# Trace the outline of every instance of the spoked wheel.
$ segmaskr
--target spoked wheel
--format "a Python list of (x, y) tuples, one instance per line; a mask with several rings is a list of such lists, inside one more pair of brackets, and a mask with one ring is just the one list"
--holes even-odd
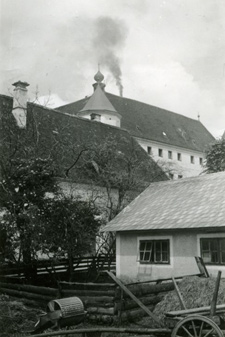
[(171, 337), (224, 337), (222, 332), (216, 323), (212, 320), (204, 316), (196, 315), (192, 315), (194, 316), (190, 316), (186, 317), (178, 322), (172, 332), (172, 333)]

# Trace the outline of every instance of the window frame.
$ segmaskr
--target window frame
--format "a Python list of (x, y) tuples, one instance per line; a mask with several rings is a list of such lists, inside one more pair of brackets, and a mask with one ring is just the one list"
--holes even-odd
[(191, 164), (195, 164), (195, 157), (192, 155), (190, 155), (190, 162)]
[(201, 157), (199, 157), (199, 163), (202, 167), (203, 163), (203, 158)]
[(151, 146), (147, 146), (147, 151), (148, 155), (152, 155), (152, 147)]
[(170, 150), (168, 150), (168, 159), (171, 159), (172, 161), (173, 157), (173, 152)]
[[(224, 242), (224, 248), (225, 246), (225, 237), (219, 237), (215, 236), (217, 237), (201, 237), (200, 240), (200, 255), (206, 265), (216, 265), (225, 266), (225, 256), (224, 258), (224, 262), (223, 259), (222, 254), (225, 254), (225, 248), (223, 249), (221, 244), (223, 240)], [(208, 252), (210, 256), (211, 261), (212, 259), (212, 253), (217, 253), (217, 258), (219, 259), (215, 262), (210, 261), (205, 261), (204, 258), (204, 252), (206, 253)], [(203, 244), (207, 242), (209, 244), (209, 248), (208, 250), (204, 249), (203, 251)], [(216, 247), (216, 251), (215, 249), (211, 249), (211, 244), (214, 243), (214, 246)]]
[[(170, 239), (150, 239), (140, 238), (138, 244), (138, 262), (142, 265), (169, 265), (171, 264), (170, 247)], [(165, 261), (157, 261), (157, 255), (156, 257), (157, 252), (157, 248), (156, 245), (160, 243), (160, 255), (162, 259), (162, 254), (165, 253), (167, 254), (167, 260)], [(141, 259), (140, 255), (143, 253), (144, 258), (146, 254), (149, 254), (149, 259), (147, 260)], [(162, 243), (167, 243), (166, 251), (164, 251), (162, 247)], [(145, 242), (145, 248), (141, 250), (141, 244)], [(151, 249), (146, 249), (147, 244), (151, 244)], [(153, 261), (151, 261), (152, 253), (153, 251)]]
[(178, 161), (182, 161), (182, 154), (181, 153), (177, 153), (177, 159)]
[(163, 156), (163, 149), (159, 148), (158, 149), (158, 156), (162, 158)]

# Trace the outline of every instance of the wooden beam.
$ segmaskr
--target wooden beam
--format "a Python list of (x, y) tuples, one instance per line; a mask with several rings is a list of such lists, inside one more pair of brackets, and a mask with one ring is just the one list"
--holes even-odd
[(182, 296), (175, 280), (173, 276), (172, 278), (173, 284), (174, 284), (175, 290), (177, 294), (181, 307), (182, 310), (186, 310), (187, 309)]
[(121, 282), (114, 274), (108, 271), (107, 272), (107, 273), (121, 289), (135, 301), (148, 315), (149, 316), (160, 326), (162, 326), (161, 322), (158, 319), (141, 301)]
[(210, 315), (211, 317), (215, 316), (216, 312), (216, 306), (218, 295), (219, 288), (220, 284), (221, 276), (222, 272), (220, 271), (218, 271), (215, 287), (214, 294), (213, 292), (213, 297), (210, 308)]
[[(210, 312), (210, 306), (207, 306), (203, 307), (189, 309), (176, 311), (167, 312), (166, 315), (166, 316), (170, 317), (186, 315), (188, 314), (203, 313), (209, 314)], [(221, 312), (225, 312), (225, 304), (221, 304), (216, 306), (216, 313)]]
[(107, 328), (98, 327), (98, 328), (89, 328), (80, 329), (68, 330), (49, 332), (41, 334), (34, 334), (26, 337), (44, 337), (57, 336), (59, 337), (63, 335), (64, 336), (85, 333), (89, 336), (93, 336), (94, 333), (101, 333), (105, 332), (112, 333), (127, 333), (131, 334), (131, 333), (143, 335), (149, 334), (147, 335), (157, 335), (161, 336), (165, 334), (169, 336), (171, 334), (171, 330), (169, 329), (163, 328), (159, 329), (137, 328), (115, 328), (111, 327)]

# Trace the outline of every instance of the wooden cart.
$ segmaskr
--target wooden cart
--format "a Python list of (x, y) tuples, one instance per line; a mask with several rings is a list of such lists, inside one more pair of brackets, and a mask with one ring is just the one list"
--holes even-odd
[(211, 307), (207, 307), (195, 308), (187, 310), (183, 310), (166, 313), (167, 318), (174, 321), (174, 327), (171, 332), (171, 337), (224, 337), (225, 321), (224, 322), (225, 314), (225, 305), (217, 305), (215, 314), (213, 317), (210, 315)]

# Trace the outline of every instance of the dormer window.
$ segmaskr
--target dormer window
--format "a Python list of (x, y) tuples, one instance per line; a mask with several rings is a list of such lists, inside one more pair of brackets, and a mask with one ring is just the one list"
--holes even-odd
[(90, 116), (92, 121), (99, 121), (100, 123), (101, 119), (101, 115), (100, 114), (92, 113)]

